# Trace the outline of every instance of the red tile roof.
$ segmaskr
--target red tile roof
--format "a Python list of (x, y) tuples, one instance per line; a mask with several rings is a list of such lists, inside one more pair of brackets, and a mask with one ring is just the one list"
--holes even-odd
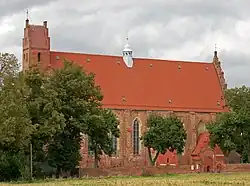
[(104, 97), (103, 101), (104, 107), (116, 109), (122, 108), (129, 109), (152, 110), (194, 111), (201, 112), (220, 112), (224, 111), (224, 106), (223, 94), (214, 64), (210, 63), (187, 62), (152, 59), (147, 59), (135, 58), (133, 68), (127, 68), (121, 56), (96, 55), (92, 54), (83, 54), (60, 52), (51, 52), (51, 67), (56, 68), (61, 67), (63, 59), (71, 60), (82, 66), (88, 71), (96, 74), (96, 83), (101, 86)]
[[(192, 153), (192, 156), (199, 156), (202, 151), (203, 150), (210, 147), (209, 144), (209, 136), (210, 136), (209, 132), (204, 132), (200, 134), (198, 138), (198, 142), (195, 148)], [(214, 149), (215, 156), (216, 155), (223, 155), (223, 153), (221, 149), (220, 149), (218, 145), (216, 145)]]

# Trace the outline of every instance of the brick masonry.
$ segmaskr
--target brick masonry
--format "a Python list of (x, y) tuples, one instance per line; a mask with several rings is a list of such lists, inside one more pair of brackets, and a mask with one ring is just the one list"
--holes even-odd
[[(148, 117), (151, 112), (149, 111), (125, 110), (114, 110), (114, 112), (120, 120), (120, 125), (119, 127), (121, 132), (120, 137), (118, 141), (117, 156), (109, 157), (103, 155), (99, 166), (107, 168), (110, 167), (125, 167), (130, 166), (134, 167), (136, 166), (149, 165), (148, 158), (147, 150), (141, 143), (140, 151), (139, 155), (135, 156), (132, 152), (132, 137), (131, 133), (128, 129), (132, 128), (133, 121), (137, 118), (140, 122), (140, 134), (142, 135), (147, 129), (146, 122)], [(185, 147), (185, 151), (183, 155), (179, 156), (175, 153), (171, 153), (169, 152), (165, 154), (165, 159), (161, 157), (162, 161), (157, 164), (190, 165), (192, 164), (191, 152), (192, 153), (198, 143), (198, 136), (202, 133), (206, 131), (206, 123), (210, 121), (215, 119), (215, 113), (205, 113), (183, 112), (175, 112), (174, 114), (176, 115), (183, 121), (185, 129), (187, 132), (187, 138)], [(81, 162), (81, 167), (93, 167), (93, 158), (88, 155), (88, 150), (87, 141), (86, 137), (83, 141), (81, 150), (83, 158)], [(157, 111), (153, 111), (153, 112), (164, 116), (168, 116), (174, 112)]]
[[(161, 167), (151, 167), (147, 166), (141, 167), (130, 167), (124, 168), (126, 167), (112, 168), (108, 169), (102, 168), (98, 169), (94, 168), (84, 168), (80, 170), (80, 176), (98, 177), (103, 176), (143, 176), (141, 175), (147, 176), (152, 175), (167, 174), (171, 173), (172, 174), (182, 174), (193, 173), (197, 173), (197, 171), (193, 171), (191, 170), (191, 166), (187, 165), (182, 165), (184, 166), (174, 167), (169, 166)], [(224, 173), (243, 172), (250, 172), (250, 164), (227, 164), (223, 166), (223, 167), (220, 171), (220, 173)], [(216, 172), (218, 171), (217, 169)]]

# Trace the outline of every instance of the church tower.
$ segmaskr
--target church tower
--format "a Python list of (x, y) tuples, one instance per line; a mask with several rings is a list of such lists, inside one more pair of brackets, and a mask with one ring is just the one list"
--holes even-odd
[(128, 43), (128, 36), (127, 39), (127, 43), (124, 47), (123, 52), (122, 50), (123, 57), (124, 63), (125, 61), (126, 66), (131, 68), (133, 65), (133, 58), (132, 53), (133, 53), (132, 49), (131, 49), (129, 44)]
[(42, 68), (47, 68), (50, 63), (50, 41), (49, 32), (47, 26), (47, 21), (43, 21), (43, 25), (32, 25), (29, 23), (29, 19), (27, 17), (25, 24), (24, 32), (23, 45), (23, 49), (22, 66), (23, 70), (27, 70), (31, 66), (41, 65), (39, 66)]

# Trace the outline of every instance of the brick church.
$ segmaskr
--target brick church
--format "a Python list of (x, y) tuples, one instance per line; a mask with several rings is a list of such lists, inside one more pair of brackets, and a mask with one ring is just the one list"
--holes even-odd
[[(219, 148), (212, 150), (208, 145), (208, 141), (209, 137), (206, 131), (205, 123), (214, 119), (217, 113), (224, 112), (228, 110), (225, 104), (224, 91), (227, 86), (225, 82), (223, 71), (216, 50), (210, 62), (196, 62), (164, 60), (144, 58), (137, 58), (133, 57), (133, 52), (128, 44), (126, 44), (120, 56), (77, 53), (53, 51), (50, 48), (50, 42), (49, 31), (46, 20), (40, 25), (31, 25), (27, 18), (24, 30), (23, 47), (23, 55), (22, 64), (24, 70), (34, 63), (39, 63), (45, 69), (62, 67), (62, 63), (64, 59), (71, 60), (82, 66), (87, 70), (96, 74), (96, 84), (100, 85), (104, 95), (103, 106), (112, 109), (120, 121), (120, 127), (121, 134), (119, 139), (114, 139), (114, 146), (117, 152), (111, 157), (103, 156), (100, 162), (101, 166), (115, 167), (120, 166), (133, 166), (146, 165), (148, 161), (147, 151), (141, 142), (140, 137), (146, 129), (146, 122), (148, 115), (152, 112), (158, 113), (166, 116), (173, 113), (180, 117), (187, 132), (187, 138), (184, 153), (180, 155), (168, 152), (164, 155), (160, 155), (157, 164), (160, 165), (175, 165), (179, 164), (190, 165), (204, 165), (211, 166), (215, 162), (222, 161), (223, 155)], [(81, 151), (83, 158), (81, 164), (82, 167), (90, 167), (93, 160), (90, 154), (88, 153), (87, 138), (84, 138)]]

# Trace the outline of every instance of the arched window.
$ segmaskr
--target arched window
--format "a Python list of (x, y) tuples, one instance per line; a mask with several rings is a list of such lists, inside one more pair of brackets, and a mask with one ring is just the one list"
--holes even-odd
[(42, 61), (41, 60), (41, 54), (42, 53), (38, 52), (37, 57), (38, 62)]
[(139, 154), (140, 139), (139, 134), (140, 133), (139, 128), (139, 120), (137, 119), (135, 119), (133, 123), (133, 129), (132, 138), (133, 150), (133, 154), (135, 155)]

